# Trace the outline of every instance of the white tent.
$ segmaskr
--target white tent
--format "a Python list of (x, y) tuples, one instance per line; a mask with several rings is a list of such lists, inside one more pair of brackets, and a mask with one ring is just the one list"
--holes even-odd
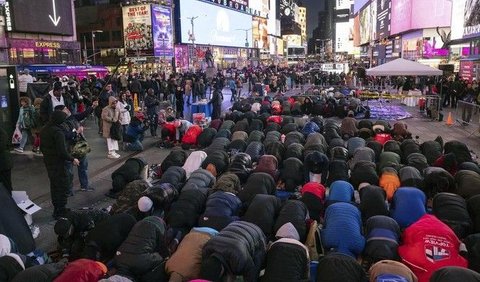
[(376, 67), (365, 70), (368, 76), (439, 76), (443, 74), (441, 70), (427, 66), (417, 62), (411, 61), (400, 58), (395, 60), (381, 65)]

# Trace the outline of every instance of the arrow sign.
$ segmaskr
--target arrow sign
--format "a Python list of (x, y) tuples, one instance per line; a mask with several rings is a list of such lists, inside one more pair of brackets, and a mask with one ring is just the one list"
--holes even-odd
[(61, 18), (62, 17), (58, 17), (57, 19), (56, 9), (55, 0), (52, 0), (53, 10), (53, 18), (50, 14), (49, 17), (50, 19), (54, 25), (55, 26), (57, 26)]

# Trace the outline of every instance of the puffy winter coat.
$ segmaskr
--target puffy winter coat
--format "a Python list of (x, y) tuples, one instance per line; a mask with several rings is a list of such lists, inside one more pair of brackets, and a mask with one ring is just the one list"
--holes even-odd
[(107, 271), (107, 267), (102, 263), (87, 259), (79, 259), (72, 262), (67, 265), (62, 273), (52, 281), (57, 282), (68, 282), (72, 281), (87, 282), (95, 282), (101, 279), (105, 275)]
[(347, 162), (343, 160), (334, 160), (329, 162), (329, 169), (328, 176), (326, 184), (328, 186), (332, 183), (339, 180), (348, 181), (349, 179), (349, 171)]
[(190, 190), (200, 190), (204, 193), (207, 193), (208, 189), (214, 185), (216, 181), (216, 178), (207, 170), (203, 169), (199, 169), (195, 171), (191, 174), (191, 175), (184, 187), (183, 186), (182, 192)]
[(419, 282), (428, 282), (433, 272), (445, 266), (452, 266), (467, 267), (467, 260), (460, 256), (459, 251), (460, 241), (449, 227), (432, 215), (424, 215), (404, 231), (402, 235), (402, 240), (403, 244), (398, 249), (399, 254), (403, 262), (416, 274)]
[(225, 138), (230, 140), (232, 134), (229, 130), (225, 129), (220, 129), (216, 134), (214, 138), (214, 139), (219, 138)]
[(136, 219), (132, 215), (125, 213), (120, 213), (111, 216), (108, 218), (100, 222), (91, 230), (87, 234), (85, 238), (85, 245), (84, 252), (85, 258), (106, 262), (110, 261), (114, 256), (118, 248), (127, 237), (133, 227), (136, 223)]
[(439, 158), (442, 154), (443, 149), (441, 144), (439, 142), (435, 141), (431, 140), (433, 141), (426, 141), (422, 143), (420, 147), (422, 154), (426, 156), (428, 164), (431, 165)]
[(317, 272), (316, 274), (317, 278), (316, 282), (323, 282), (354, 281), (358, 282), (363, 281), (367, 281), (366, 274), (364, 270), (357, 260), (348, 255), (341, 253), (330, 253), (320, 259), (317, 268)]
[(273, 231), (274, 225), (281, 208), (281, 200), (277, 197), (273, 195), (256, 194), (252, 200), (241, 220), (245, 221), (250, 222), (258, 226), (263, 232), (268, 240), (272, 238), (274, 234)]
[(461, 267), (455, 266), (447, 266), (439, 269), (435, 271), (432, 275), (430, 279), (431, 282), (445, 282), (454, 281), (475, 282), (480, 281), (480, 274), (472, 270)]
[(383, 145), (377, 141), (371, 140), (366, 143), (366, 147), (368, 147), (372, 149), (375, 153), (375, 157), (376, 163), (379, 159), (383, 149)]
[(303, 162), (304, 158), (304, 146), (298, 143), (293, 143), (295, 144), (290, 144), (286, 149), (284, 156), (285, 159), (292, 157), (296, 158)]
[(480, 195), (475, 195), (467, 200), (467, 206), (470, 217), (473, 222), (474, 229), (474, 233), (480, 233)]
[(255, 169), (254, 168), (254, 172), (262, 172), (270, 174), (274, 179), (275, 181), (278, 177), (278, 173), (279, 175), (278, 168), (278, 163), (277, 158), (273, 155), (265, 155), (261, 156)]
[[(141, 175), (140, 175), (142, 171), (147, 164), (143, 159), (139, 158), (130, 158), (121, 166), (113, 172), (111, 176), (112, 180), (112, 187), (115, 192), (119, 192), (123, 190), (127, 184), (135, 180), (140, 179)], [(162, 171), (165, 171), (162, 166)]]
[(230, 224), (226, 227), (216, 236), (212, 238), (204, 245), (202, 253), (202, 263), (206, 262), (209, 258), (214, 257), (220, 260), (225, 267), (232, 274), (237, 276), (241, 274), (246, 282), (251, 282), (258, 281), (258, 277), (265, 257), (266, 247), (266, 239), (261, 229), (254, 224), (243, 221), (237, 221)]
[(59, 276), (64, 269), (66, 264), (65, 262), (60, 262), (56, 263), (51, 263), (40, 265), (31, 266), (19, 273), (13, 278), (12, 282), (49, 282), (53, 281), (55, 277)]
[(390, 140), (386, 142), (385, 142), (383, 146), (384, 151), (387, 152), (393, 152), (399, 154), (397, 155), (402, 155), (402, 151), (400, 145), (401, 143), (395, 140)]
[(304, 126), (302, 130), (303, 135), (307, 138), (309, 134), (317, 132), (321, 131), (320, 130), (320, 128), (315, 122), (309, 121)]
[(265, 147), (265, 154), (268, 155), (273, 155), (279, 163), (283, 163), (282, 162), (284, 159), (284, 157), (286, 149), (285, 145), (279, 141), (274, 141), (276, 142), (271, 142), (267, 145)]
[(182, 240), (175, 251), (167, 261), (165, 265), (166, 273), (170, 275), (170, 282), (182, 282), (200, 277), (200, 272), (203, 246), (214, 236), (215, 236), (219, 233), (213, 229), (203, 228), (193, 228)]
[(395, 219), (401, 228), (405, 228), (409, 226), (416, 221), (426, 213), (426, 197), (424, 193), (420, 190), (416, 188), (408, 187), (401, 187), (394, 194), (392, 203), (390, 209), (390, 216)]
[(236, 122), (234, 126), (231, 131), (232, 133), (238, 131), (243, 131), (247, 132), (249, 127), (249, 123), (247, 119), (243, 119), (241, 120)]
[(262, 143), (265, 137), (265, 136), (263, 132), (258, 130), (254, 130), (252, 131), (251, 131), (247, 140), (246, 139), (247, 145), (254, 141)]
[(254, 119), (252, 119), (249, 126), (248, 132), (259, 131), (263, 131), (263, 123), (260, 119), (256, 118)]
[(238, 194), (238, 196), (242, 202), (248, 205), (255, 196), (255, 195), (260, 194), (275, 195), (276, 189), (276, 185), (274, 180), (271, 175), (266, 173), (258, 172), (256, 173), (252, 173), (249, 177), (246, 183), (243, 188)]
[(312, 151), (318, 151), (322, 153), (326, 153), (328, 146), (328, 144), (326, 140), (322, 134), (318, 133), (311, 133), (307, 138), (304, 146), (305, 150), (305, 156)]
[(362, 161), (375, 162), (375, 153), (371, 148), (365, 147), (361, 147), (363, 148), (358, 148), (354, 153), (352, 158), (349, 162), (349, 166), (352, 170), (358, 162)]
[(362, 214), (362, 221), (365, 222), (372, 216), (381, 215), (388, 216), (388, 208), (386, 202), (386, 195), (385, 191), (381, 188), (377, 186), (371, 185), (367, 185), (369, 186), (364, 187), (359, 190), (360, 200), (360, 210)]
[[(212, 128), (216, 130), (217, 132), (221, 126), (222, 126), (223, 122), (221, 119), (215, 119), (210, 122), (209, 128)], [(230, 130), (232, 128), (226, 128)]]
[(365, 147), (366, 142), (365, 141), (365, 140), (359, 137), (351, 137), (353, 138), (349, 138), (347, 142), (347, 148), (349, 153), (349, 157), (353, 157), (354, 154), (357, 149)]
[(264, 146), (268, 146), (270, 143), (279, 141), (281, 137), (281, 133), (277, 131), (270, 131), (266, 133), (266, 136), (263, 143), (264, 143)]
[(221, 175), (213, 186), (211, 190), (212, 192), (219, 191), (228, 192), (232, 193), (236, 195), (241, 188), (241, 184), (239, 179), (238, 176), (232, 173), (225, 173)]
[(264, 131), (266, 135), (267, 134), (272, 131), (277, 132), (279, 132), (281, 128), (281, 125), (278, 123), (273, 122), (269, 121), (265, 127)]
[(205, 212), (200, 216), (199, 221), (199, 227), (208, 227), (212, 228), (216, 230), (221, 230), (226, 227), (230, 223), (239, 219), (238, 214), (242, 203), (238, 197), (233, 193), (217, 190), (208, 196), (206, 203)]
[(262, 156), (264, 153), (264, 145), (261, 143), (257, 141), (252, 141), (247, 147), (245, 151), (252, 159), (253, 162), (257, 162), (261, 155)]
[(363, 254), (364, 257), (369, 259), (369, 261), (375, 262), (381, 260), (399, 260), (398, 249), (401, 232), (400, 228), (395, 220), (387, 216), (381, 215), (377, 215), (369, 218), (365, 224), (366, 245)]
[(233, 155), (244, 152), (245, 151), (247, 147), (247, 143), (243, 140), (238, 139), (236, 140), (235, 140), (228, 144), (227, 151), (230, 155)]
[(198, 137), (197, 139), (199, 147), (201, 148), (205, 148), (209, 146), (211, 144), (217, 133), (217, 130), (214, 128), (205, 128)]
[[(309, 282), (309, 270), (310, 266), (308, 249), (296, 238), (294, 238), (296, 234), (280, 234), (278, 231), (276, 236), (280, 239), (272, 243), (267, 251), (265, 272), (260, 281), (290, 281)], [(280, 237), (282, 236), (288, 236), (286, 237)]]
[(206, 193), (201, 190), (197, 189), (189, 189), (191, 190), (182, 191), (176, 201), (172, 203), (171, 207), (166, 216), (166, 220), (170, 227), (179, 228), (183, 228), (187, 230), (193, 227), (197, 224), (197, 220), (204, 209), (207, 197)]
[(365, 240), (361, 232), (362, 224), (360, 211), (354, 205), (347, 203), (342, 203), (338, 202), (328, 206), (326, 210), (324, 227), (321, 231), (322, 242), (325, 249), (345, 254), (356, 258), (363, 251), (365, 244)]
[[(428, 167), (423, 171), (424, 179), (423, 185), (423, 189), (426, 194), (428, 198), (433, 198), (437, 193), (444, 192), (455, 192), (455, 180), (448, 171), (442, 168), (436, 167)], [(457, 179), (457, 183), (461, 182)]]
[(160, 184), (157, 184), (150, 187), (144, 192), (144, 196), (148, 197), (153, 202), (153, 206), (155, 210), (167, 210), (172, 202), (178, 197), (179, 193), (177, 189), (172, 184), (168, 183), (164, 183)]
[(161, 165), (161, 168), (162, 172), (166, 172), (169, 167), (174, 166), (179, 166), (179, 167), (183, 166), (187, 158), (188, 157), (186, 152), (182, 150), (174, 150), (169, 153), (169, 154), (164, 160)]
[(467, 204), (464, 198), (458, 195), (450, 193), (438, 193), (433, 199), (433, 214), (444, 223), (450, 227), (454, 231), (458, 238), (463, 239), (470, 234), (473, 230), (473, 223), (469, 215), (467, 208)]
[(475, 172), (467, 170), (460, 170), (455, 176), (456, 188), (455, 192), (461, 196), (467, 199), (473, 196), (480, 194), (480, 175)]
[(402, 163), (407, 163), (407, 158), (410, 154), (415, 153), (421, 153), (420, 148), (420, 146), (412, 139), (407, 139), (402, 142), (400, 148), (401, 146), (402, 153), (401, 155)]
[(287, 147), (291, 144), (298, 143), (303, 144), (305, 141), (303, 134), (297, 131), (292, 131), (288, 133), (287, 133), (284, 141), (285, 147)]
[(427, 159), (423, 154), (419, 153), (412, 153), (407, 157), (406, 162), (407, 166), (411, 166), (416, 168), (420, 171), (422, 171), (429, 166), (427, 160)]
[(354, 200), (354, 190), (352, 185), (348, 182), (339, 180), (334, 182), (330, 185), (330, 188), (328, 198), (329, 203), (342, 202), (350, 202)]
[(193, 145), (197, 145), (197, 140), (200, 135), (202, 131), (202, 129), (200, 126), (196, 125), (191, 125), (193, 126), (189, 127), (185, 133), (182, 138), (182, 144)]
[(303, 163), (299, 159), (295, 158), (290, 158), (283, 161), (283, 167), (280, 174), (280, 177), (283, 183), (285, 183), (285, 189), (290, 192), (295, 192), (296, 188), (304, 183), (305, 177), (304, 175), (305, 171)]
[(423, 190), (423, 177), (420, 172), (416, 168), (408, 166), (401, 168), (398, 173), (400, 180), (401, 186), (406, 187), (415, 187)]
[(239, 177), (241, 183), (245, 183), (247, 180), (252, 170), (252, 162), (251, 158), (248, 154), (242, 153), (237, 153), (233, 158), (229, 168), (228, 171), (235, 174)]
[(350, 182), (356, 190), (362, 182), (363, 183), (368, 183), (372, 185), (378, 185), (379, 183), (379, 179), (378, 175), (376, 171), (376, 167), (375, 163), (371, 162), (366, 162), (362, 161), (357, 163), (351, 172), (350, 178)]
[(216, 175), (213, 176), (215, 176), (219, 175), (226, 171), (227, 167), (228, 169), (229, 161), (228, 155), (225, 151), (219, 150), (215, 151), (211, 151), (207, 153), (207, 158), (203, 161), (202, 166), (203, 169), (207, 169), (208, 165), (212, 165), (215, 167)]
[(165, 240), (165, 236), (166, 226), (162, 219), (154, 216), (150, 216), (136, 223), (126, 239), (119, 248), (115, 257), (115, 261), (119, 274), (124, 274), (137, 276), (141, 276), (160, 264), (168, 254), (166, 251)]
[(308, 218), (308, 210), (304, 203), (300, 201), (296, 200), (287, 200), (281, 209), (274, 226), (274, 233), (277, 233), (282, 226), (287, 223), (291, 223), (295, 228), (299, 235), (299, 241), (305, 242), (308, 231), (306, 221)]
[(233, 141), (236, 140), (241, 140), (246, 141), (248, 137), (248, 133), (244, 131), (237, 131), (233, 133), (232, 136), (231, 140)]
[(212, 153), (220, 151), (226, 151), (227, 148), (230, 143), (230, 141), (228, 138), (222, 137), (218, 137), (220, 138), (216, 138), (211, 142), (213, 143), (204, 150), (209, 156)]
[(142, 180), (136, 180), (131, 182), (126, 186), (124, 190), (122, 190), (118, 197), (116, 201), (112, 206), (110, 213), (113, 214), (136, 211), (137, 209), (137, 202), (139, 198), (143, 196), (143, 193), (148, 189), (149, 185), (146, 181)]
[(231, 120), (224, 120), (219, 129), (216, 130), (226, 129), (232, 132), (232, 130), (235, 124), (235, 122)]
[(173, 184), (175, 188), (179, 191), (180, 191), (184, 184), (186, 179), (186, 174), (185, 170), (181, 167), (175, 166), (170, 166), (168, 170), (163, 173), (161, 178), (160, 180), (156, 182), (156, 184), (167, 183)]
[(460, 164), (464, 162), (472, 162), (472, 159), (469, 148), (468, 149), (467, 145), (459, 141), (454, 140), (452, 141), (446, 142), (444, 146), (444, 154), (453, 153), (455, 154), (458, 164)]
[(377, 169), (380, 173), (385, 167), (389, 167), (396, 168), (399, 166), (401, 159), (399, 155), (393, 152), (382, 152), (380, 155), (379, 161), (377, 165)]

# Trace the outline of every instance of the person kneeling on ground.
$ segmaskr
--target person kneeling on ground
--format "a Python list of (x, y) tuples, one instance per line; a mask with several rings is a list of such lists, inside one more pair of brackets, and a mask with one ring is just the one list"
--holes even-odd
[(144, 132), (149, 129), (150, 125), (149, 120), (145, 120), (143, 115), (137, 115), (132, 118), (130, 123), (127, 127), (126, 131), (123, 137), (124, 145), (124, 151), (143, 151), (143, 147), (142, 142), (144, 138)]

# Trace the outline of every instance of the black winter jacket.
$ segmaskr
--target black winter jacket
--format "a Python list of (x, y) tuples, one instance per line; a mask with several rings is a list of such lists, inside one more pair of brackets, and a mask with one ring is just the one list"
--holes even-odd
[(185, 182), (186, 178), (186, 174), (185, 170), (181, 167), (177, 166), (170, 166), (162, 175), (162, 176), (158, 182), (155, 182), (155, 184), (169, 183), (173, 185), (179, 191), (181, 190)]
[(260, 172), (252, 173), (247, 180), (246, 184), (240, 192), (239, 190), (238, 196), (242, 202), (248, 206), (253, 198), (258, 194), (275, 195), (276, 189), (276, 185), (272, 176), (266, 173)]
[(274, 234), (276, 234), (279, 229), (286, 223), (290, 222), (295, 228), (300, 236), (300, 241), (305, 242), (307, 234), (307, 226), (306, 221), (308, 218), (308, 210), (306, 206), (303, 202), (296, 200), (288, 200), (283, 206), (275, 223), (274, 228)]
[(277, 217), (281, 207), (281, 201), (277, 196), (272, 195), (256, 194), (252, 200), (247, 210), (241, 220), (245, 221), (250, 222), (260, 227), (268, 240), (273, 238), (273, 228)]
[(251, 156), (253, 162), (257, 162), (261, 155), (262, 156), (264, 153), (264, 145), (261, 143), (256, 141), (252, 141), (247, 147), (245, 151), (245, 153), (246, 153)]
[(179, 167), (183, 166), (187, 158), (188, 157), (186, 152), (182, 150), (173, 150), (175, 151), (171, 151), (169, 155), (165, 158), (161, 165), (161, 169), (163, 173), (164, 172), (171, 166), (179, 166)]
[(237, 276), (242, 275), (245, 282), (253, 282), (258, 281), (258, 277), (265, 257), (266, 249), (266, 239), (261, 229), (254, 224), (243, 221), (237, 221), (230, 224), (221, 231), (204, 245), (202, 253), (202, 262), (213, 256), (220, 260), (229, 273)]

